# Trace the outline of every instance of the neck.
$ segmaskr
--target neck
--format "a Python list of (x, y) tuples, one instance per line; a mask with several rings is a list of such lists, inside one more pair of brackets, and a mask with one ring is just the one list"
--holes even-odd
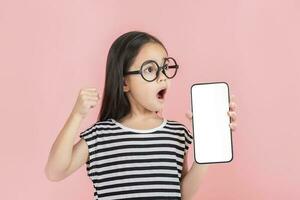
[(145, 121), (153, 119), (159, 119), (163, 118), (162, 115), (162, 110), (158, 111), (159, 112), (149, 110), (142, 105), (137, 102), (130, 94), (129, 92), (128, 95), (127, 93), (128, 97), (131, 107), (130, 113), (125, 116), (120, 120), (123, 121), (127, 120), (138, 121)]
[(130, 112), (130, 113), (123, 117), (120, 121), (121, 122), (129, 120), (132, 121), (145, 121), (153, 119), (160, 119), (164, 117), (160, 116), (161, 113), (149, 112), (151, 113), (142, 113)]

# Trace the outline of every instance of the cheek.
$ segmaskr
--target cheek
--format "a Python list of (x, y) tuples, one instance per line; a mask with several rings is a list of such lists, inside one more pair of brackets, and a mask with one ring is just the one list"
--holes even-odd
[(136, 99), (142, 100), (144, 102), (151, 100), (151, 96), (153, 96), (153, 90), (152, 88), (140, 85), (141, 86), (136, 86), (132, 92)]
[(140, 104), (144, 105), (145, 104), (153, 103), (155, 94), (155, 87), (151, 86), (152, 85), (148, 83), (143, 80), (141, 81), (139, 81), (135, 82), (134, 88), (132, 88), (132, 94), (135, 100), (137, 100)]
[(131, 90), (132, 94), (134, 97), (139, 99), (144, 97), (148, 95), (151, 91), (149, 86), (146, 81), (144, 81), (141, 77), (139, 78), (135, 77), (135, 79), (132, 79), (131, 86)]

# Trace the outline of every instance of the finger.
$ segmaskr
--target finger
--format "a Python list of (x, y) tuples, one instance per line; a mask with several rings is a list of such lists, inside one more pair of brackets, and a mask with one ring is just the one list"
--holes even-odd
[(189, 111), (185, 114), (187, 118), (191, 120), (192, 118), (192, 113), (193, 112)]
[(235, 95), (231, 94), (230, 97), (230, 101), (233, 101), (235, 99)]
[(237, 117), (237, 116), (236, 112), (231, 111), (233, 112), (229, 111), (228, 110), (227, 115), (232, 118), (233, 121), (236, 121)]
[(95, 107), (97, 105), (97, 101), (91, 100), (87, 100), (86, 103), (87, 101), (86, 105), (90, 107)]
[(84, 92), (81, 94), (88, 96), (99, 96), (99, 94), (97, 93)]
[(100, 95), (98, 94), (83, 94), (84, 97), (89, 98), (95, 98), (100, 99)]
[(190, 116), (192, 116), (192, 112), (189, 110), (188, 109), (187, 114)]
[(188, 119), (191, 120), (192, 118), (192, 116), (187, 113), (185, 114)]
[(98, 97), (90, 96), (86, 96), (82, 99), (87, 100), (93, 101), (97, 101), (100, 99)]
[(98, 91), (96, 90), (82, 90), (82, 93), (91, 94), (98, 94)]
[(236, 110), (237, 106), (238, 105), (234, 102), (230, 102), (229, 109), (233, 111), (234, 110)]
[(229, 125), (232, 130), (236, 130), (237, 126), (237, 124), (235, 123), (230, 123)]
[(91, 87), (87, 87), (85, 88), (84, 89), (84, 90), (95, 91), (98, 89), (96, 88)]
[(91, 96), (100, 97), (99, 93), (97, 92), (83, 91), (82, 94), (87, 96)]
[(235, 112), (232, 112), (228, 113), (230, 117), (232, 122), (236, 121), (237, 119), (237, 114)]

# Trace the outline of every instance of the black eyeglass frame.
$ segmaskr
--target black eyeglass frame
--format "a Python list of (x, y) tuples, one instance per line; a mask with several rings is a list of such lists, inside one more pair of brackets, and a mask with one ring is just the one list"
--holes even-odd
[[(169, 79), (170, 79), (174, 78), (177, 73), (179, 66), (176, 61), (173, 57), (168, 57), (164, 58), (164, 64), (163, 66), (159, 66), (157, 62), (154, 60), (148, 60), (143, 63), (140, 68), (140, 70), (132, 71), (125, 72), (124, 75), (140, 74), (145, 81), (151, 82), (157, 79), (161, 70), (162, 70), (162, 73)], [(158, 69), (156, 75), (156, 76), (153, 80), (149, 80), (144, 77), (142, 71), (143, 66), (151, 62), (153, 62), (157, 65)], [(165, 69), (167, 65), (166, 63), (165, 65), (165, 61), (169, 59), (171, 59), (173, 60), (175, 64), (173, 65), (169, 65), (168, 68), (174, 68), (176, 69), (174, 75), (170, 77), (166, 74)]]

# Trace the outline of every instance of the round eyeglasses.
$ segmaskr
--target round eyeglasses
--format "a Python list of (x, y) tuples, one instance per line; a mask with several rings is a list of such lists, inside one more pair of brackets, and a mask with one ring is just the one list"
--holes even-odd
[(175, 60), (175, 59), (171, 57), (166, 57), (168, 58), (164, 58), (164, 62), (163, 66), (160, 67), (156, 61), (152, 60), (148, 60), (143, 63), (140, 68), (140, 70), (132, 71), (125, 72), (124, 75), (139, 74), (141, 75), (143, 79), (149, 82), (156, 80), (159, 75), (159, 73), (162, 69), (162, 72), (166, 77), (170, 79), (175, 77), (176, 74), (179, 67), (179, 66)]

